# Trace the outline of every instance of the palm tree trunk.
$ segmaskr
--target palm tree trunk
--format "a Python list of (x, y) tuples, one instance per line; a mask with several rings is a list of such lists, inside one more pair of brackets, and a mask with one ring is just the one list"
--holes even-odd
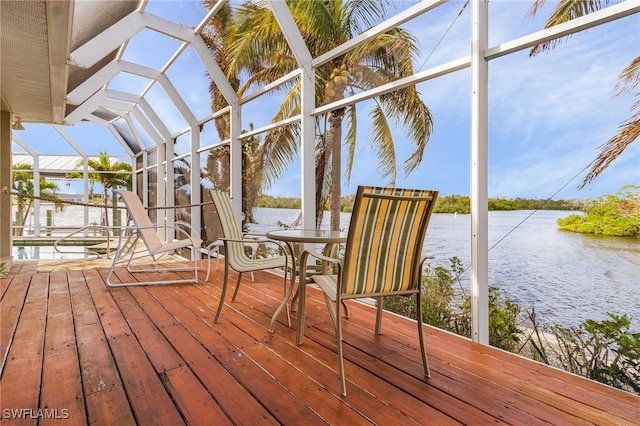
[(16, 225), (20, 225), (20, 228), (16, 228), (13, 235), (16, 236), (21, 236), (22, 232), (25, 214), (24, 215), (25, 206), (25, 202), (23, 198), (24, 197), (18, 196), (17, 210), (16, 221)]
[(24, 236), (24, 229), (26, 225), (27, 220), (29, 216), (31, 208), (33, 204), (33, 200), (29, 200), (29, 202), (28, 202), (25, 210), (24, 215), (22, 218), (22, 222), (21, 227), (19, 233), (20, 236)]
[(324, 192), (325, 182), (325, 173), (327, 162), (327, 158), (329, 150), (325, 143), (320, 145), (320, 150), (317, 154), (316, 161), (316, 180), (315, 209), (316, 229), (320, 229), (322, 224), (325, 196)]
[(108, 208), (107, 204), (108, 200), (108, 192), (106, 187), (104, 190), (104, 208), (105, 216), (104, 214), (105, 222), (105, 226), (108, 227), (109, 227)]
[(340, 224), (341, 200), (341, 156), (342, 128), (343, 110), (338, 110), (330, 113), (329, 122), (330, 127), (329, 132), (331, 151), (331, 168), (330, 191), (330, 230), (339, 230)]

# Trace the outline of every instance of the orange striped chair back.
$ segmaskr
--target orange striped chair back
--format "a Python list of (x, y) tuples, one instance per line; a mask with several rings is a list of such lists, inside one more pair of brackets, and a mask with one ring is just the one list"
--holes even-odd
[(347, 298), (355, 296), (402, 293), (418, 288), (419, 270), (426, 230), (438, 193), (437, 191), (364, 186), (360, 186), (357, 192), (345, 250), (342, 295)]

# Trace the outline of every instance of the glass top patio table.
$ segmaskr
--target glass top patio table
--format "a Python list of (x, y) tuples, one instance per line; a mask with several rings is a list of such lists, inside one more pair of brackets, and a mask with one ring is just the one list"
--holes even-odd
[(305, 229), (288, 229), (286, 230), (278, 230), (270, 231), (266, 233), (267, 238), (286, 242), (305, 243), (342, 243), (347, 241), (347, 233), (342, 231), (321, 230)]
[[(286, 242), (289, 246), (291, 253), (294, 253), (294, 244), (306, 243), (313, 244), (335, 244), (347, 242), (347, 232), (327, 230), (301, 229), (288, 229), (286, 230), (276, 230), (267, 232), (266, 237), (274, 240)], [(306, 293), (304, 283), (300, 283), (296, 297), (299, 297), (298, 327), (297, 334), (297, 343), (301, 344), (304, 331), (305, 295)], [(276, 319), (281, 312), (286, 306), (292, 294), (295, 281), (295, 275), (300, 275), (296, 264), (300, 264), (300, 259), (292, 259), (293, 263), (293, 275), (291, 285), (287, 292), (283, 301), (273, 315), (270, 326), (269, 331), (273, 332)]]

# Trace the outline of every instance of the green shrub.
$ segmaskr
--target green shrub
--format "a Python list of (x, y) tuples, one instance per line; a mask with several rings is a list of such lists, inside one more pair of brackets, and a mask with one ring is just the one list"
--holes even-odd
[(591, 319), (581, 323), (578, 329), (564, 327), (556, 324), (545, 329), (556, 337), (557, 345), (547, 345), (555, 354), (560, 363), (568, 371), (620, 389), (640, 393), (640, 333), (634, 333), (630, 331), (631, 319), (626, 315), (619, 316), (608, 312), (609, 319), (598, 322)]
[(640, 187), (634, 186), (624, 186), (622, 191), (614, 195), (603, 196), (595, 200), (590, 200), (584, 204), (584, 215), (573, 214), (565, 218), (558, 219), (558, 226), (562, 229), (574, 232), (613, 236), (640, 236)]
[[(568, 371), (611, 386), (640, 394), (640, 333), (630, 333), (631, 320), (627, 315), (619, 316), (609, 313), (609, 320), (602, 321), (586, 320), (578, 329), (566, 328), (556, 324), (550, 327), (542, 327), (537, 323), (534, 306), (527, 310), (531, 324), (525, 337), (525, 329), (518, 323), (522, 308), (510, 299), (502, 297), (498, 288), (489, 287), (489, 345), (520, 354), (526, 347), (530, 349), (529, 357), (540, 362), (562, 366)], [(459, 291), (454, 291), (454, 283), (460, 284), (459, 277), (464, 270), (459, 258), (450, 258), (451, 268), (426, 266), (423, 276), (423, 293), (422, 310), (424, 323), (467, 337), (471, 337), (471, 296), (467, 295), (461, 285)], [(392, 296), (385, 299), (385, 309), (413, 319), (417, 317), (414, 297)], [(549, 341), (548, 336), (552, 336), (554, 341)]]
[[(459, 294), (454, 291), (454, 283), (460, 283), (459, 276), (465, 270), (459, 258), (455, 257), (450, 259), (451, 264), (450, 269), (439, 266), (434, 268), (427, 264), (423, 277), (423, 288), (422, 307), (423, 321), (427, 324), (467, 337), (471, 337), (471, 297), (465, 294), (461, 286)], [(518, 323), (520, 308), (517, 304), (501, 297), (499, 288), (491, 287), (489, 291), (489, 337), (491, 345), (513, 352), (517, 347), (523, 332)], [(402, 296), (394, 296), (385, 298), (385, 309), (416, 320), (417, 316), (414, 299)]]

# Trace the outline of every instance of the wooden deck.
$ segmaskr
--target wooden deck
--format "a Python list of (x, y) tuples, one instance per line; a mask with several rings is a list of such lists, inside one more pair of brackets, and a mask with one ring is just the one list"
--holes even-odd
[(348, 397), (340, 397), (333, 327), (319, 292), (311, 287), (308, 294), (306, 339), (302, 346), (295, 345), (296, 312), (292, 316), (292, 328), (287, 327), (284, 313), (273, 334), (268, 333), (269, 320), (282, 296), (282, 278), (267, 272), (255, 273), (255, 283), (245, 278), (236, 303), (226, 303), (219, 323), (211, 323), (220, 292), (221, 272), (213, 273), (209, 283), (202, 281), (197, 285), (172, 285), (108, 289), (104, 284), (105, 269), (13, 275), (0, 281), (1, 306), (0, 367), (0, 412), (3, 424), (168, 424), (306, 425), (375, 424), (387, 425), (506, 424), (524, 425), (547, 424), (639, 424), (640, 398), (630, 394), (425, 326), (432, 378), (423, 378), (414, 322), (389, 313), (385, 316), (382, 336), (373, 335), (374, 310), (370, 306), (350, 302), (351, 319), (345, 321), (345, 363)]

